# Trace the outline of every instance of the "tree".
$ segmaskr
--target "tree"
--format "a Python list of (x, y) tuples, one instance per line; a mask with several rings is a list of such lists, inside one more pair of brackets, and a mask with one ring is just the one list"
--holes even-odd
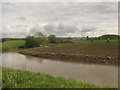
[(73, 39), (70, 37), (68, 37), (67, 40), (70, 41)]
[(107, 38), (107, 42), (109, 42), (109, 40), (111, 39)]
[(39, 43), (35, 37), (33, 36), (27, 36), (25, 40), (25, 47), (28, 48), (39, 47)]
[(68, 37), (67, 40), (64, 40), (63, 43), (73, 43), (72, 38), (70, 37)]
[(87, 36), (87, 40), (89, 40), (89, 36)]
[(37, 32), (35, 35), (35, 36), (39, 43), (39, 45), (46, 45), (48, 41), (48, 39), (45, 35), (40, 32)]
[(25, 40), (25, 47), (29, 48), (38, 47), (41, 45), (43, 45), (47, 44), (48, 39), (47, 38), (47, 37), (40, 32), (38, 32), (34, 35), (36, 36), (27, 36)]
[(52, 34), (48, 36), (48, 41), (51, 43), (56, 43), (57, 40), (56, 39), (55, 35)]
[(107, 40), (109, 37), (110, 40), (115, 39), (120, 39), (120, 36), (119, 35), (109, 34), (105, 34), (107, 35), (103, 35), (99, 37), (103, 40)]
[(90, 41), (93, 42), (93, 40)]

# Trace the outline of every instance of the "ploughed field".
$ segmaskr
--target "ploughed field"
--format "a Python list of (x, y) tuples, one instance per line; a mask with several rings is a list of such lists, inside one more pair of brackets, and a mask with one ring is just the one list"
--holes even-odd
[(54, 44), (53, 46), (42, 48), (35, 48), (27, 49), (20, 51), (20, 53), (28, 55), (40, 57), (47, 58), (52, 58), (66, 60), (80, 61), (84, 62), (101, 63), (108, 63), (117, 64), (118, 62), (118, 42), (108, 42), (110, 43), (105, 42), (103, 43), (78, 43), (62, 44)]

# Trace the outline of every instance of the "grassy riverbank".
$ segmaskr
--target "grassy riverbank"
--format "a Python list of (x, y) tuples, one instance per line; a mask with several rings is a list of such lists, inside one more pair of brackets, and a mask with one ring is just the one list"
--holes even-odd
[(3, 52), (8, 51), (13, 51), (18, 50), (20, 46), (24, 46), (25, 41), (23, 40), (13, 40), (9, 41), (6, 41), (2, 43), (1, 42), (2, 48), (2, 50)]
[(55, 77), (45, 74), (30, 72), (28, 71), (14, 70), (6, 68), (2, 68), (3, 73), (2, 77), (3, 75), (3, 88), (101, 88), (101, 87), (93, 85), (87, 84), (88, 83), (83, 83), (72, 80), (65, 79), (60, 77)]

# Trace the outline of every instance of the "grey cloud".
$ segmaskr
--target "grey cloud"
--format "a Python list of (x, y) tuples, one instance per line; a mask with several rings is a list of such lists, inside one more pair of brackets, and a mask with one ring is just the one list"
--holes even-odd
[(69, 33), (74, 33), (79, 30), (76, 26), (72, 25), (65, 25), (61, 24), (55, 25), (54, 24), (50, 25), (52, 24), (48, 24), (44, 26), (44, 28), (48, 34), (52, 34), (51, 33), (56, 35), (59, 36), (64, 36), (68, 34)]
[(8, 28), (5, 26), (3, 26), (2, 29), (2, 37), (7, 37), (9, 33)]
[(57, 26), (57, 25), (48, 24), (44, 26), (44, 29), (48, 32), (46, 33), (51, 33), (56, 32)]
[[(17, 3), (13, 2), (11, 3), (4, 3), (3, 6), (3, 11), (4, 9), (3, 16), (4, 16), (3, 19), (6, 25), (14, 26), (14, 28), (10, 28), (12, 29), (21, 28), (19, 29), (24, 30), (28, 29), (29, 26), (30, 32), (31, 34), (35, 34), (33, 33), (40, 31), (46, 34), (50, 34), (51, 33), (55, 34), (59, 36), (64, 36), (70, 33), (74, 35), (78, 35), (73, 33), (77, 32), (84, 33), (94, 32), (96, 31), (96, 34), (99, 34), (98, 30), (103, 29), (106, 31), (112, 32), (118, 30), (113, 27), (117, 26), (117, 3), (112, 3), (114, 2), (108, 3), (104, 3), (106, 2), (100, 3), (93, 3), (95, 2), (90, 3), (80, 2), (72, 3), (65, 2), (60, 3), (56, 2), (56, 3), (51, 2), (41, 3), (43, 2), (32, 3), (28, 3), (22, 2), (24, 3)], [(97, 30), (93, 28), (86, 28), (88, 27), (85, 25), (92, 25), (100, 28)], [(17, 25), (15, 28), (16, 23), (22, 25), (29, 25), (26, 27)], [(42, 25), (34, 26), (32, 29), (31, 26), (35, 24), (40, 24)], [(79, 29), (81, 26), (85, 26), (87, 27), (82, 28), (80, 32), (80, 29)], [(44, 24), (46, 24), (45, 26), (41, 26)], [(13, 32), (16, 32), (14, 29)], [(109, 27), (110, 25), (111, 27)], [(112, 29), (110, 28), (112, 27)], [(79, 25), (79, 28), (78, 27)]]
[(76, 26), (72, 25), (67, 25), (59, 24), (55, 25), (57, 24), (48, 24), (44, 25), (34, 25), (30, 30), (29, 34), (34, 35), (35, 35), (36, 32), (41, 32), (46, 35), (55, 34), (57, 36), (65, 36), (69, 34), (70, 33), (75, 33), (79, 30)]
[(118, 6), (117, 2), (110, 2), (108, 3), (95, 3), (94, 6), (90, 7), (91, 12), (94, 13), (92, 12), (97, 13), (104, 13), (102, 14), (110, 13), (108, 14), (112, 13), (110, 14), (117, 13), (117, 10)]
[(43, 27), (44, 26), (42, 26), (38, 24), (36, 25), (34, 25), (30, 30), (29, 34), (31, 35), (35, 35), (37, 31), (38, 32), (41, 32), (46, 35), (47, 34)]
[(58, 29), (59, 34), (61, 32), (62, 32), (66, 34), (67, 33), (72, 33), (77, 31), (79, 29), (75, 26), (71, 25), (65, 25), (59, 24)]
[(84, 26), (83, 28), (82, 26), (81, 32), (85, 33), (90, 32), (94, 32), (96, 29), (96, 27), (92, 26)]
[(16, 25), (17, 28), (27, 28), (27, 25)]
[(29, 33), (32, 35), (35, 35), (36, 32), (40, 32), (40, 29), (38, 25), (36, 26), (35, 26), (31, 28)]
[(25, 17), (19, 17), (18, 19), (22, 21), (24, 21), (28, 19)]
[(15, 29), (18, 28), (16, 29), (21, 28), (27, 28), (27, 25), (15, 25), (17, 26), (11, 26), (10, 28)]
[[(74, 3), (66, 3), (68, 2), (62, 3), (58, 3), (58, 2), (56, 3), (26, 3), (18, 4), (20, 3), (15, 3), (14, 6), (15, 9), (11, 8), (13, 9), (11, 10), (20, 11), (22, 14), (24, 10), (24, 13), (29, 17), (35, 17), (33, 18), (37, 20), (37, 21), (44, 22), (48, 22), (46, 23), (51, 22), (49, 23), (54, 22), (60, 22), (64, 23), (68, 22), (70, 23), (78, 21), (84, 22), (86, 21), (87, 23), (87, 19), (82, 20), (82, 18), (88, 18), (92, 21), (91, 22), (94, 20), (98, 20), (98, 17), (102, 19), (106, 18), (106, 16), (108, 17), (115, 14), (116, 12), (117, 14), (117, 3), (103, 3), (105, 2), (101, 3), (93, 3), (95, 2), (89, 3), (91, 2), (87, 3), (78, 2)], [(13, 6), (10, 5), (12, 4), (8, 4), (8, 7), (13, 7)], [(21, 20), (24, 20), (25, 17), (21, 17)], [(110, 17), (111, 19), (115, 17)], [(19, 8), (22, 7), (22, 9)], [(18, 11), (17, 13), (19, 13)], [(72, 18), (72, 22), (71, 20)], [(6, 7), (7, 9), (7, 6)]]
[(19, 28), (21, 27), (17, 28), (16, 26), (12, 26), (8, 27), (9, 26), (3, 26), (2, 33), (2, 37), (6, 37), (10, 38), (13, 37), (11, 38), (21, 37), (25, 37), (27, 35), (28, 31), (26, 28)]

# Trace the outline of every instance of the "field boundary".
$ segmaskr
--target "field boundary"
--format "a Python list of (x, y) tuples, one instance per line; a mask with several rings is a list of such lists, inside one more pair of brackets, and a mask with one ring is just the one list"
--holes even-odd
[(103, 57), (97, 57), (88, 55), (78, 54), (71, 54), (57, 53), (52, 53), (44, 52), (34, 53), (28, 52), (24, 50), (19, 52), (21, 54), (32, 56), (44, 58), (59, 59), (60, 60), (75, 61), (83, 62), (96, 63), (101, 63), (112, 64), (116, 64), (117, 66), (118, 62), (118, 59), (114, 59), (114, 60), (110, 57), (109, 56)]

